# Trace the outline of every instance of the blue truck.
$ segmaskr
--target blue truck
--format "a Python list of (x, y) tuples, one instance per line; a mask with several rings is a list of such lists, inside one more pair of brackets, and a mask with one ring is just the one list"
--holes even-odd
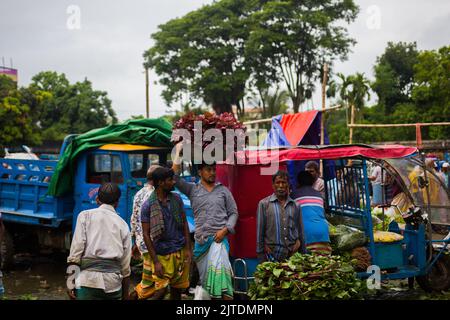
[[(151, 164), (165, 164), (170, 154), (171, 149), (144, 145), (116, 144), (106, 144), (98, 148), (84, 152), (76, 159), (73, 192), (67, 195), (56, 197), (47, 194), (50, 181), (61, 156), (73, 137), (71, 135), (66, 137), (62, 145), (59, 156), (50, 161), (48, 155), (44, 159), (32, 160), (0, 158), (0, 210), (6, 231), (0, 246), (2, 269), (7, 269), (12, 265), (15, 252), (25, 251), (54, 250), (61, 252), (67, 252), (70, 248), (70, 244), (73, 231), (78, 215), (81, 211), (97, 207), (96, 198), (99, 186), (104, 182), (113, 182), (118, 184), (122, 193), (117, 211), (126, 222), (130, 223), (132, 211), (134, 194), (146, 183), (146, 172)], [(182, 194), (191, 233), (193, 230), (193, 216), (189, 200)]]

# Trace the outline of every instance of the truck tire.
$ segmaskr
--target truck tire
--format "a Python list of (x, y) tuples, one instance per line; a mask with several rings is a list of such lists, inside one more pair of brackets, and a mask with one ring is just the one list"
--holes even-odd
[(3, 270), (7, 270), (11, 269), (14, 263), (14, 247), (13, 238), (9, 232), (5, 229), (5, 231), (3, 235), (3, 238), (0, 243), (0, 269)]
[(450, 289), (450, 255), (443, 254), (436, 262), (433, 266), (430, 271), (427, 275), (421, 276), (416, 277), (417, 282), (422, 289), (427, 292), (438, 292), (445, 291)]

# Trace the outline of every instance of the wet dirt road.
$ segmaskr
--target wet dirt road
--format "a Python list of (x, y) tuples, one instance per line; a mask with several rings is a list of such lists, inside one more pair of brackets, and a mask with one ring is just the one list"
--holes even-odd
[(3, 271), (3, 279), (5, 290), (4, 299), (38, 300), (61, 300), (68, 299), (66, 293), (66, 289), (65, 271), (66, 267), (64, 257), (59, 255), (44, 255), (36, 257), (29, 255), (22, 255), (15, 258), (15, 264), (11, 271)]
[[(35, 256), (25, 254), (23, 255), (16, 255), (15, 264), (12, 270), (3, 272), (3, 280), (5, 289), (5, 293), (3, 299), (10, 300), (69, 300), (66, 291), (66, 256), (62, 254), (55, 255), (53, 254), (46, 254)], [(132, 282), (133, 286), (140, 281), (140, 276), (139, 267), (133, 267)]]
[[(67, 300), (69, 299), (66, 293), (66, 256), (62, 254), (55, 255), (49, 254), (42, 254), (38, 256), (33, 256), (25, 254), (16, 256), (16, 261), (13, 270), (4, 272), (3, 280), (5, 289), (5, 294), (3, 299), (10, 300)], [(364, 298), (371, 300), (420, 300), (427, 299), (450, 300), (450, 293), (427, 294), (416, 285), (414, 290), (408, 290), (408, 284), (406, 280), (400, 281), (391, 281), (382, 285), (382, 289), (371, 295)], [(132, 286), (136, 285), (140, 281), (141, 273), (141, 266), (134, 266), (132, 269)], [(192, 299), (192, 297), (187, 297), (182, 298)]]

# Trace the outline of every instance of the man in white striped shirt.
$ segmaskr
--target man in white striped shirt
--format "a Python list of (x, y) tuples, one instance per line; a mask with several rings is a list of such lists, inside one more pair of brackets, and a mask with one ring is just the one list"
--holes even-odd
[(119, 187), (112, 183), (104, 183), (99, 189), (97, 199), (100, 208), (83, 211), (79, 214), (71, 246), (70, 254), (67, 260), (68, 264), (74, 264), (80, 266), (81, 271), (75, 280), (76, 290), (69, 290), (69, 298), (83, 300), (112, 300), (129, 299), (129, 286), (131, 250), (131, 238), (128, 225), (115, 210), (118, 205), (121, 194)]

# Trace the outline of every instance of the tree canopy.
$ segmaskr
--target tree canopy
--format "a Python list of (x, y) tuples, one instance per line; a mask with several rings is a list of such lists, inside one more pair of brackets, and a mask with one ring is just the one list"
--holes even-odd
[[(437, 50), (417, 50), (415, 43), (388, 43), (384, 53), (377, 59), (374, 68), (375, 79), (371, 84), (371, 88), (379, 99), (375, 105), (367, 106), (366, 99), (361, 100), (358, 123), (376, 124), (392, 123), (448, 122), (450, 118), (450, 46), (445, 46)], [(416, 132), (415, 127), (399, 127), (397, 128), (373, 128), (355, 129), (354, 141), (368, 143), (385, 141), (416, 140)], [(345, 111), (340, 111), (327, 114), (327, 123), (331, 143), (348, 143), (348, 130), (346, 130), (346, 122), (348, 117)], [(432, 126), (430, 127), (422, 127), (422, 138), (427, 140), (446, 139), (450, 136), (450, 126)], [(344, 84), (357, 75), (341, 76)], [(345, 101), (349, 98), (345, 92), (341, 92), (341, 99)]]
[(205, 103), (210, 104), (217, 113), (226, 112), (231, 112), (232, 105), (236, 105), (240, 110), (245, 91), (245, 86), (249, 75), (249, 71), (245, 64), (244, 51), (244, 44), (249, 31), (246, 27), (247, 1), (243, 0), (224, 0), (189, 13), (184, 17), (172, 20), (160, 26), (158, 32), (152, 35), (155, 45), (144, 53), (145, 65), (153, 69), (160, 77), (160, 83), (164, 86), (163, 97), (169, 105), (182, 100), (183, 93), (191, 95), (195, 99), (202, 99)]
[(325, 63), (331, 66), (336, 58), (345, 59), (351, 46), (356, 42), (348, 36), (347, 31), (344, 25), (353, 21), (358, 13), (358, 8), (353, 1), (310, 0), (306, 1), (287, 0), (285, 1), (269, 1), (263, 5), (262, 9), (252, 15), (252, 27), (246, 50), (253, 67), (253, 72), (261, 83), (283, 83), (286, 87), (292, 102), (294, 112), (298, 112), (301, 104), (307, 99), (311, 97), (314, 90), (314, 84), (322, 75), (322, 70)]
[(386, 115), (393, 112), (396, 104), (411, 102), (411, 91), (413, 86), (414, 66), (418, 61), (418, 52), (416, 43), (406, 43), (402, 42), (396, 43), (389, 42), (385, 51), (381, 56), (377, 58), (376, 65), (374, 66), (375, 80), (372, 85), (372, 89), (378, 96), (379, 100), (378, 102), (383, 109)]
[(86, 79), (82, 82), (70, 83), (64, 74), (59, 74), (55, 72), (45, 71), (34, 76), (29, 86), (18, 88), (15, 82), (4, 76), (0, 78), (0, 145), (39, 144), (44, 140), (62, 140), (68, 133), (83, 133), (92, 129), (102, 127), (117, 122), (116, 116), (106, 92), (94, 90), (91, 82)]
[(13, 144), (24, 144), (28, 143), (32, 144), (41, 142), (39, 136), (33, 132), (32, 123), (32, 119), (30, 115), (30, 110), (29, 106), (23, 103), (20, 92), (17, 88), (16, 83), (8, 77), (0, 74), (0, 146), (7, 146)]
[(352, 0), (309, 0), (305, 1), (291, 0), (220, 0), (159, 26), (159, 31), (152, 35), (155, 45), (144, 53), (145, 66), (153, 68), (159, 77), (164, 89), (162, 96), (169, 105), (182, 101), (184, 95), (203, 100), (206, 104), (210, 104), (217, 113), (230, 112), (232, 105), (236, 105), (239, 113), (244, 113), (242, 101), (248, 92), (255, 89), (262, 94), (270, 87), (282, 82), (287, 87), (295, 112), (299, 111), (299, 106), (313, 93), (314, 83), (320, 76), (322, 67), (325, 62), (331, 64), (337, 58), (345, 59), (354, 41), (349, 37), (343, 24), (355, 20), (358, 9)]
[(40, 103), (31, 104), (34, 108), (32, 114), (33, 120), (37, 129), (42, 130), (42, 135), (45, 140), (59, 140), (69, 133), (83, 133), (92, 129), (102, 127), (112, 123), (116, 123), (117, 119), (106, 92), (94, 90), (90, 81), (86, 79), (81, 82), (70, 84), (65, 75), (48, 71), (39, 73), (32, 78), (32, 82), (28, 88), (24, 88), (22, 92), (28, 92), (28, 97), (35, 98), (37, 94), (48, 93), (48, 98), (40, 100)]

